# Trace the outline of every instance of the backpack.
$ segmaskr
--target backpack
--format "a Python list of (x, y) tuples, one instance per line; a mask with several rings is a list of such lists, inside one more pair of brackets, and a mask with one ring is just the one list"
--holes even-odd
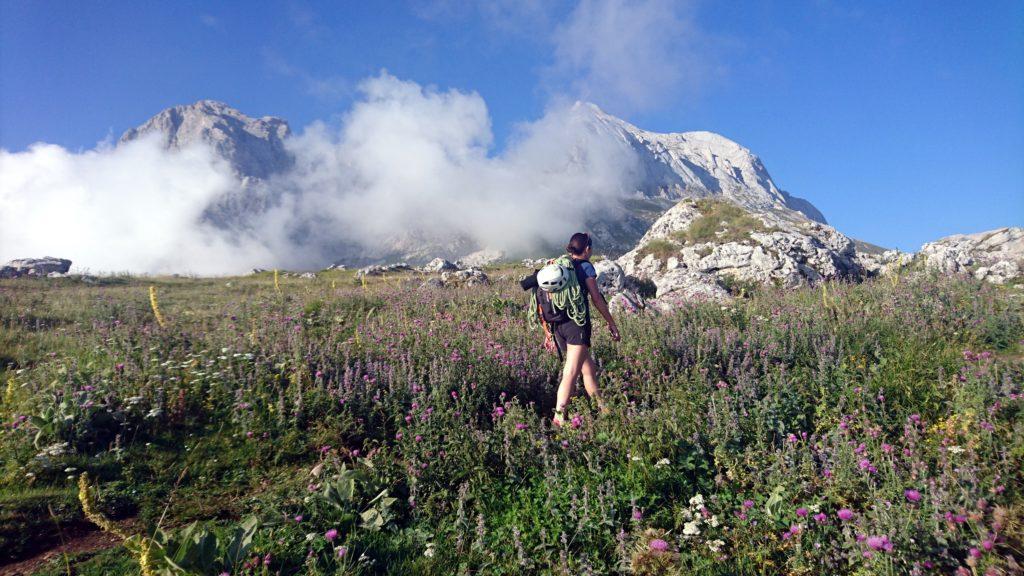
[(573, 320), (578, 325), (582, 326), (586, 321), (588, 315), (586, 295), (579, 284), (574, 263), (569, 257), (564, 255), (556, 259), (549, 260), (547, 264), (557, 264), (568, 272), (569, 282), (561, 289), (555, 292), (548, 292), (534, 285), (530, 312), (531, 320), (535, 321), (539, 320), (546, 324), (554, 325)]

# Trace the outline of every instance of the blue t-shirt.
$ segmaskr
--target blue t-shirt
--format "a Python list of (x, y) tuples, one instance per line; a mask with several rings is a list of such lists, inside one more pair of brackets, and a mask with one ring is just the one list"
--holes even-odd
[(590, 318), (589, 309), (589, 304), (590, 300), (586, 282), (586, 278), (597, 278), (596, 268), (587, 260), (573, 260), (574, 270), (576, 273), (578, 282), (582, 290), (583, 297), (588, 323)]

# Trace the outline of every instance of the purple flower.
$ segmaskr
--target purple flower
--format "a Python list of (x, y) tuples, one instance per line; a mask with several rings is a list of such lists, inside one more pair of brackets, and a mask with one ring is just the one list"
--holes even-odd
[(339, 558), (345, 557), (348, 551), (348, 550), (346, 546), (342, 546), (338, 548), (336, 553)]
[(919, 491), (913, 489), (905, 490), (905, 496), (908, 501), (916, 503), (921, 500), (921, 495)]
[(840, 520), (847, 521), (851, 520), (854, 516), (854, 512), (852, 510), (844, 508), (845, 509), (840, 509), (837, 513), (837, 515)]
[(632, 517), (634, 521), (639, 521), (643, 519), (643, 515), (642, 511), (638, 509), (634, 509), (632, 513)]
[(796, 509), (796, 515), (799, 517), (806, 517), (808, 514), (808, 509), (803, 507)]
[(333, 542), (337, 538), (338, 534), (338, 530), (332, 528), (324, 534), (324, 538), (329, 542)]
[(571, 424), (573, 428), (577, 428), (581, 427), (582, 423), (582, 419), (579, 415), (575, 415), (571, 420)]
[(969, 555), (975, 558), (980, 558), (982, 554), (981, 553), (977, 548), (973, 547), (969, 549)]
[(875, 550), (880, 550), (891, 551), (893, 547), (887, 536), (871, 536), (866, 539), (867, 546)]
[(521, 422), (515, 425), (516, 430), (523, 430), (527, 428), (528, 427), (525, 423), (521, 423)]
[(303, 516), (301, 515), (297, 515), (294, 517), (294, 521), (298, 523), (298, 522), (302, 522), (303, 518)]
[(827, 519), (827, 515), (824, 513), (818, 513), (813, 516), (813, 517), (816, 522), (820, 524), (825, 522)]
[(665, 552), (668, 548), (668, 544), (665, 540), (661, 539), (653, 539), (649, 544), (650, 549), (659, 552)]
[(754, 502), (752, 500), (746, 499), (742, 504), (744, 508), (751, 508), (754, 506)]

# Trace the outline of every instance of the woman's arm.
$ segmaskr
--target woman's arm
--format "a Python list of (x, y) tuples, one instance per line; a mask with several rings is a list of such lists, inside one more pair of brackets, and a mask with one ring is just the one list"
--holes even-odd
[(613, 341), (619, 341), (620, 335), (616, 324), (610, 312), (606, 301), (598, 288), (595, 277), (587, 277), (585, 281), (587, 289), (595, 306), (604, 318), (608, 324), (612, 337)]

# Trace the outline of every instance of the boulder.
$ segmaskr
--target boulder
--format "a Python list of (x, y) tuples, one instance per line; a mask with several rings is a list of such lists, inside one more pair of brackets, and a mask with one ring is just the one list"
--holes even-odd
[(466, 269), (451, 272), (444, 272), (441, 276), (441, 280), (445, 286), (457, 285), (468, 286), (472, 286), (481, 284), (485, 285), (490, 283), (488, 277), (482, 270), (475, 268), (470, 268)]
[(625, 286), (625, 274), (620, 266), (613, 260), (606, 259), (598, 262), (594, 265), (597, 275), (596, 281), (601, 292), (607, 296), (613, 295), (621, 291)]
[(454, 271), (460, 268), (446, 259), (436, 258), (419, 269), (426, 273), (437, 273), (449, 271)]
[(71, 265), (71, 260), (51, 257), (45, 257), (41, 258), (29, 258), (12, 260), (0, 268), (0, 278), (14, 278), (23, 276), (46, 277), (54, 273), (63, 275), (68, 273)]
[(404, 262), (385, 265), (373, 265), (362, 268), (357, 271), (356, 277), (377, 276), (393, 273), (413, 270), (408, 264)]

